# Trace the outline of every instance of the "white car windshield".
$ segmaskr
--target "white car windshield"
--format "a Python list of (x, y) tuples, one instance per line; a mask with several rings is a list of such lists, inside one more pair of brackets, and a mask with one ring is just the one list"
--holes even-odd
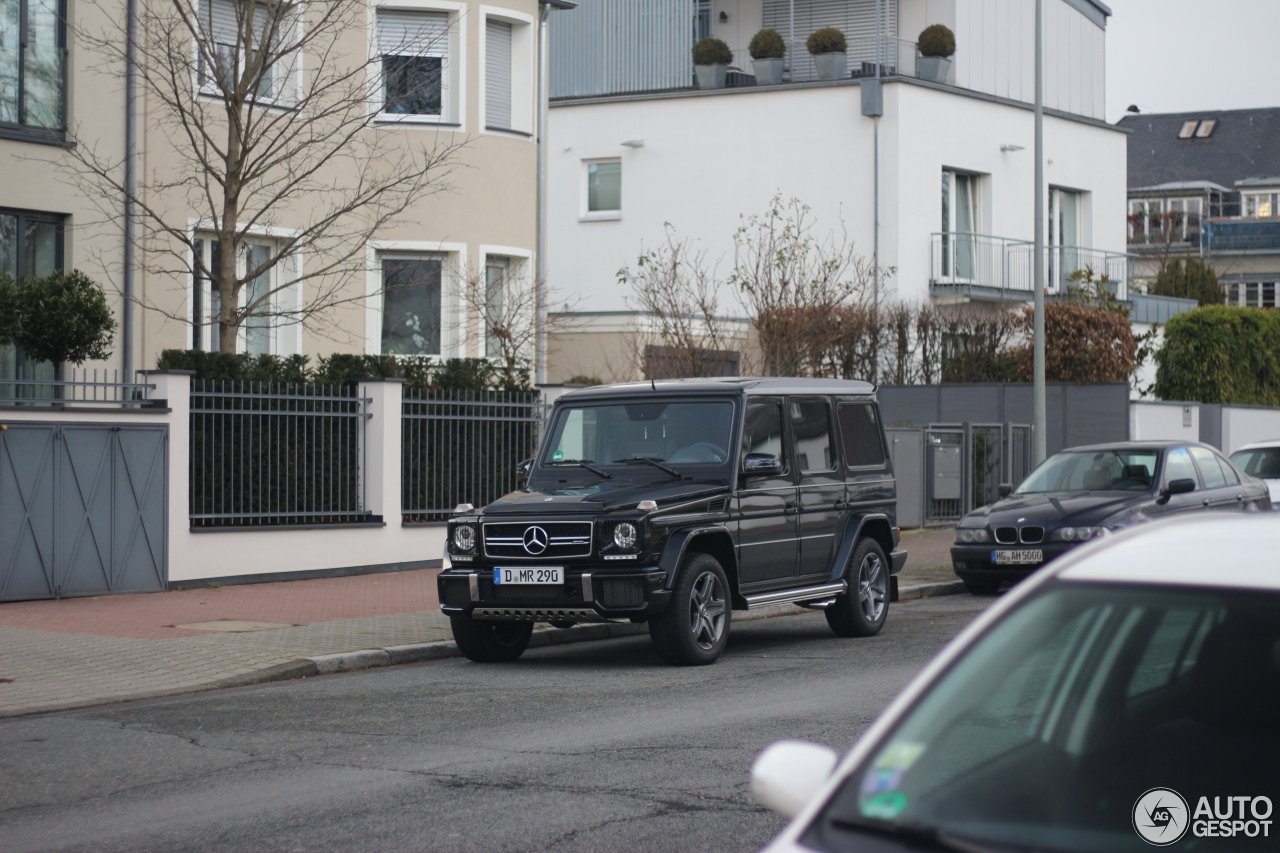
[[(861, 850), (859, 836), (954, 837), (978, 849), (1056, 851), (1125, 851), (1149, 849), (1135, 827), (1144, 822), (1153, 838), (1187, 830), (1191, 849), (1277, 850), (1277, 826), (1236, 827), (1230, 843), (1221, 842), (1222, 818), (1195, 814), (1203, 798), (1277, 797), (1275, 764), (1280, 758), (1280, 597), (1276, 593), (1053, 582), (992, 628), (930, 688), (845, 782), (808, 830), (804, 843), (819, 850)], [(1185, 803), (1159, 813), (1173, 822), (1154, 827), (1149, 809), (1134, 810), (1145, 793), (1159, 787), (1178, 792)]]
[(551, 429), (551, 437), (540, 460), (542, 465), (634, 466), (668, 474), (681, 471), (688, 465), (721, 465), (729, 460), (734, 406), (730, 400), (707, 401), (670, 401), (611, 403), (560, 408)]
[(1019, 485), (1015, 492), (1019, 494), (1082, 491), (1145, 491), (1151, 488), (1160, 454), (1154, 450), (1107, 449), (1090, 451), (1065, 451), (1050, 457)]

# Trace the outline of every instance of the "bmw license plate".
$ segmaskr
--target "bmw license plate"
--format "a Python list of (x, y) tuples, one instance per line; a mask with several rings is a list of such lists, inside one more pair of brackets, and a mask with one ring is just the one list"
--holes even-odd
[(993, 550), (991, 558), (993, 563), (1005, 565), (1012, 564), (1035, 564), (1043, 562), (1043, 551), (1039, 549), (1025, 549), (1021, 550)]
[(541, 567), (496, 567), (493, 571), (493, 583), (499, 585), (562, 585), (564, 581), (564, 568), (560, 566), (543, 566)]

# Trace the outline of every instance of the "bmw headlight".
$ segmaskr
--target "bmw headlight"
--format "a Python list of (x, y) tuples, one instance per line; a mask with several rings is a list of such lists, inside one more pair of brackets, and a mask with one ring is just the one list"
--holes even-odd
[(637, 532), (636, 528), (632, 523), (626, 522), (622, 522), (615, 526), (613, 533), (613, 542), (616, 547), (623, 550), (630, 550), (635, 547), (637, 540)]
[(1049, 541), (1072, 542), (1079, 542), (1105, 535), (1109, 532), (1106, 527), (1096, 526), (1079, 526), (1075, 527), (1061, 527), (1051, 533)]
[(452, 542), (454, 550), (460, 552), (468, 552), (474, 550), (476, 543), (476, 530), (474, 525), (470, 524), (459, 524), (454, 527), (452, 535)]
[(989, 531), (985, 528), (957, 528), (955, 541), (959, 544), (976, 544), (989, 542), (991, 537)]

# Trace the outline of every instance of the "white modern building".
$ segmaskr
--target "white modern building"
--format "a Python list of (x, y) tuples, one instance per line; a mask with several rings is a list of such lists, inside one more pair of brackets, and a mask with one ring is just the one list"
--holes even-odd
[[(886, 271), (879, 297), (916, 302), (997, 304), (1031, 300), (1034, 205), (1035, 3), (1004, 0), (648, 0), (642, 5), (583, 0), (573, 14), (553, 18), (550, 122), (547, 144), (549, 281), (587, 312), (614, 312), (628, 308), (628, 293), (617, 284), (617, 270), (664, 241), (667, 223), (728, 271), (732, 264), (733, 234), (751, 215), (764, 213), (775, 195), (807, 203), (823, 230), (845, 229), (860, 253)], [(1126, 132), (1104, 122), (1105, 36), (1109, 8), (1097, 0), (1042, 0), (1045, 205), (1048, 291), (1057, 293), (1067, 275), (1086, 266), (1110, 278), (1126, 296)], [(696, 89), (689, 46), (703, 34), (725, 40), (736, 57), (722, 89)], [(789, 44), (784, 81), (774, 85), (757, 84), (746, 48), (762, 26), (777, 29)], [(819, 79), (804, 40), (822, 25), (840, 28), (849, 42), (840, 79)], [(936, 22), (954, 31), (956, 50), (936, 82), (918, 61), (917, 35)], [(549, 382), (589, 371), (552, 353)]]

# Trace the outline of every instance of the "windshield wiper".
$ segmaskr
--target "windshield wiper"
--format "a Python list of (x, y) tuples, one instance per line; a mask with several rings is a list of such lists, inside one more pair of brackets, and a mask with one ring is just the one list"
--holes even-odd
[(684, 475), (679, 471), (662, 463), (659, 459), (637, 456), (612, 460), (616, 463), (646, 463), (662, 470), (676, 477), (683, 477)]
[(930, 849), (942, 850), (951, 853), (991, 853), (998, 849), (1007, 849), (990, 846), (955, 835), (938, 827), (920, 823), (870, 820), (852, 817), (839, 816), (829, 818), (830, 822), (837, 827), (882, 835), (925, 846)]
[(586, 469), (596, 474), (605, 479), (612, 479), (612, 476), (606, 472), (595, 467), (591, 463), (595, 460), (565, 459), (561, 459), (552, 461), (545, 463), (550, 466), (567, 465), (576, 465)]

